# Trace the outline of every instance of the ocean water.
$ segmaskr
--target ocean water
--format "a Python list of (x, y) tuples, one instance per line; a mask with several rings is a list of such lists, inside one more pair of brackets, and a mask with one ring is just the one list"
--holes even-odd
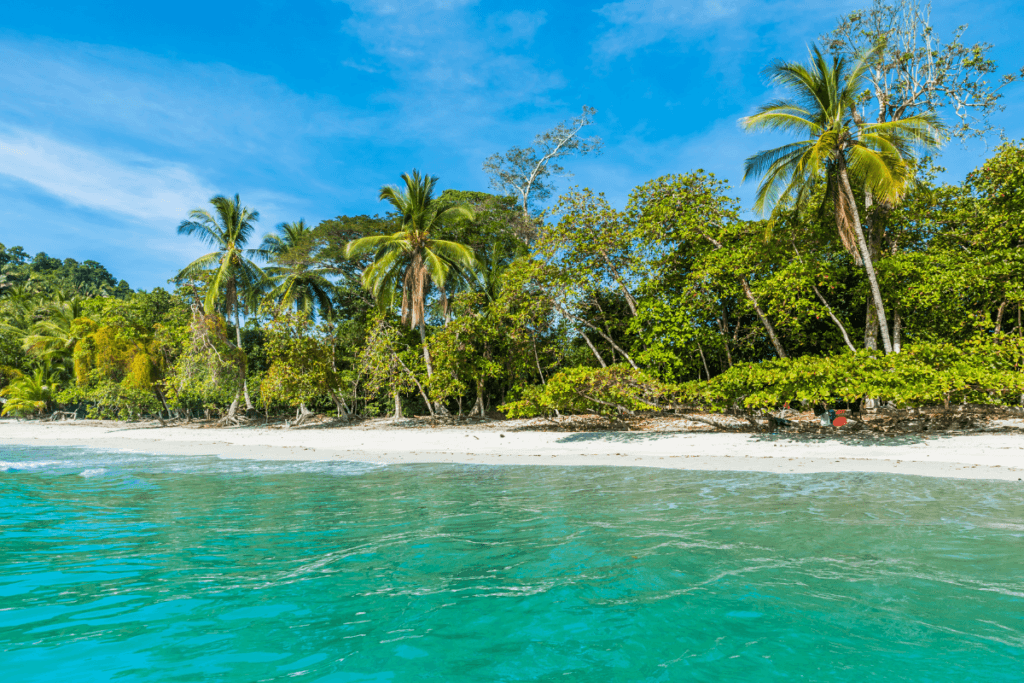
[(642, 469), (268, 463), (77, 449), (1, 447), (0, 452), (0, 677), (14, 682), (185, 681), (716, 681), (1024, 681), (1024, 483), (960, 481), (873, 474), (796, 475), (690, 472)]

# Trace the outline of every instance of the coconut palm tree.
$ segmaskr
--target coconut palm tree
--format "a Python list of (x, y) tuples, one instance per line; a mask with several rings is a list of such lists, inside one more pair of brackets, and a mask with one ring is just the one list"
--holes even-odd
[[(252, 259), (265, 256), (260, 250), (245, 248), (253, 233), (260, 213), (242, 205), (237, 193), (232, 200), (219, 194), (210, 200), (214, 208), (214, 214), (202, 209), (191, 210), (188, 220), (182, 221), (177, 230), (180, 235), (194, 236), (216, 250), (195, 260), (178, 273), (176, 280), (200, 280), (207, 283), (208, 288), (204, 304), (206, 315), (212, 314), (220, 305), (226, 317), (234, 314), (237, 349), (243, 361), (240, 370), (247, 410), (253, 409), (247, 386), (240, 328), (240, 311), (244, 308), (251, 308), (256, 298), (266, 287), (267, 277)], [(233, 417), (237, 408), (238, 399), (237, 394), (228, 414)]]
[(385, 186), (380, 190), (379, 200), (387, 201), (396, 209), (401, 230), (389, 235), (370, 236), (351, 241), (346, 248), (346, 257), (351, 258), (372, 254), (374, 259), (362, 274), (363, 284), (383, 306), (392, 306), (400, 292), (402, 323), (419, 330), (428, 377), (433, 376), (433, 367), (426, 339), (425, 324), (427, 299), (433, 287), (443, 292), (450, 275), (460, 277), (477, 269), (472, 248), (456, 242), (437, 239), (431, 234), (440, 227), (443, 216), (457, 213), (473, 218), (472, 211), (465, 206), (444, 202), (433, 197), (438, 176), (424, 176), (415, 170), (410, 174), (401, 174), (405, 186)]
[(84, 299), (77, 296), (68, 297), (58, 291), (54, 301), (43, 308), (44, 317), (35, 323), (23, 340), (23, 349), (36, 354), (41, 358), (48, 361), (67, 359), (71, 355), (77, 342), (86, 335), (95, 330), (95, 323), (84, 316)]
[(18, 416), (37, 414), (43, 414), (52, 403), (59, 389), (59, 372), (54, 370), (47, 362), (36, 366), (32, 374), (23, 374), (14, 378), (8, 385), (0, 390), (0, 397), (4, 398), (3, 408), (0, 415), (5, 416), (12, 413)]
[(277, 226), (277, 232), (265, 235), (260, 250), (268, 260), (278, 264), (265, 269), (272, 286), (267, 296), (285, 306), (295, 305), (296, 310), (308, 312), (317, 306), (322, 317), (329, 318), (333, 313), (333, 304), (331, 296), (333, 285), (326, 277), (333, 269), (315, 266), (308, 257), (308, 248), (313, 239), (313, 230), (302, 219), (292, 223), (282, 223)]
[(778, 61), (768, 68), (772, 83), (791, 92), (790, 99), (774, 101), (759, 108), (755, 114), (740, 120), (749, 131), (772, 130), (798, 135), (799, 141), (755, 154), (746, 160), (744, 179), (762, 177), (754, 208), (763, 214), (778, 206), (802, 201), (811, 186), (822, 177), (826, 178), (841, 241), (866, 271), (886, 353), (892, 352), (884, 305), (853, 191), (854, 182), (870, 191), (874, 197), (895, 206), (914, 184), (914, 165), (919, 153), (939, 146), (942, 141), (942, 127), (934, 113), (927, 112), (884, 123), (865, 123), (857, 110), (857, 99), (865, 86), (865, 75), (881, 47), (876, 47), (852, 63), (842, 56), (826, 57), (817, 47), (812, 45), (810, 65)]

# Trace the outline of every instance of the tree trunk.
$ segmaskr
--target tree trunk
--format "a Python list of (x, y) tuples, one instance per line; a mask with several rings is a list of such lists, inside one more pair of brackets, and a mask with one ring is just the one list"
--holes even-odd
[[(435, 415), (434, 403), (430, 401), (424, 388), (419, 380), (404, 363), (398, 355), (392, 350), (393, 357), (417, 388), (420, 393), (431, 416)], [(446, 409), (444, 414), (447, 414)]]
[(154, 386), (154, 392), (161, 403), (163, 407), (167, 414), (168, 420), (172, 419), (172, 412), (167, 403), (161, 391)]
[(732, 367), (731, 351), (730, 349), (728, 337), (728, 329), (726, 321), (723, 317), (716, 317), (723, 342), (728, 369)]
[(785, 359), (789, 357), (781, 343), (771, 323), (760, 307), (745, 277), (742, 277), (740, 282), (745, 295), (752, 304), (756, 314), (764, 327), (775, 350), (778, 356)]
[[(769, 320), (760, 307), (745, 277), (740, 277), (739, 280), (745, 296), (752, 304), (759, 320), (765, 328), (771, 342), (777, 354), (781, 358), (789, 358)], [(698, 228), (698, 232), (710, 243), (718, 250), (723, 249), (723, 245), (717, 240)]]
[(581, 331), (579, 332), (599, 362), (602, 367), (607, 367), (607, 365), (598, 351), (585, 332)]
[[(707, 380), (710, 381), (710, 373), (705, 355), (703, 351), (702, 347), (699, 342), (695, 340), (698, 348), (700, 357), (701, 357), (705, 372)], [(699, 378), (699, 371), (698, 376)]]
[(236, 391), (235, 397), (230, 405), (227, 415), (228, 418), (234, 418), (238, 408), (240, 396), (239, 392)]
[(846, 168), (841, 157), (838, 168), (841, 190), (846, 196), (849, 203), (851, 216), (859, 247), (861, 251), (873, 298), (884, 349), (889, 355), (893, 350), (889, 334), (888, 322), (870, 251), (865, 238)]
[[(426, 338), (425, 329), (425, 321), (421, 319), (418, 326), (419, 330), (428, 379), (432, 378), (433, 372), (432, 358), (429, 349)], [(448, 411), (442, 403), (436, 402), (430, 403), (426, 396), (425, 392), (421, 386), (420, 391), (424, 398), (428, 403), (428, 408), (433, 416), (435, 414), (447, 415)], [(416, 385), (419, 386), (418, 380)]]
[(393, 392), (394, 402), (394, 410), (393, 419), (397, 420), (398, 419), (402, 418), (402, 410), (401, 397), (398, 391)]
[(899, 354), (901, 351), (902, 329), (903, 323), (898, 306), (896, 307), (893, 314), (894, 318), (893, 329), (893, 345), (894, 353)]
[(243, 386), (243, 390), (247, 411), (252, 410), (253, 406), (247, 386), (247, 365), (241, 339), (238, 305), (236, 305), (235, 310), (236, 336), (237, 348), (242, 357), (242, 360), (240, 372)]
[(539, 356), (537, 350), (536, 339), (532, 332), (531, 335), (531, 343), (532, 345), (536, 368), (542, 385), (545, 385), (546, 383), (539, 361)]
[(313, 414), (307, 407), (303, 401), (297, 409), (296, 414), (296, 419), (292, 426), (298, 426), (306, 422)]
[(349, 410), (343, 396), (339, 393), (335, 393), (334, 391), (328, 391), (329, 394), (336, 407), (337, 416), (342, 418), (346, 423), (349, 419)]
[(432, 360), (426, 340), (425, 327), (425, 323), (422, 319), (419, 323), (418, 328), (421, 339), (422, 350), (427, 372), (428, 379), (432, 377), (433, 371)]
[(877, 350), (878, 346), (878, 333), (879, 329), (878, 324), (874, 301), (870, 298), (866, 303), (866, 316), (864, 345), (866, 349), (873, 350)]
[(482, 417), (485, 417), (484, 398), (484, 381), (482, 377), (476, 377), (477, 391), (476, 400), (473, 408), (470, 413), (470, 416), (478, 415)]
[(856, 353), (856, 349), (851, 340), (844, 326), (834, 313), (831, 307), (820, 291), (817, 286), (812, 284), (812, 287), (816, 295), (825, 308), (831, 319), (840, 331), (847, 346), (852, 352)]
[(1007, 306), (1007, 301), (1003, 300), (998, 308), (995, 327), (995, 333), (997, 334), (1001, 333), (1002, 329), (1002, 323), (1006, 306)]

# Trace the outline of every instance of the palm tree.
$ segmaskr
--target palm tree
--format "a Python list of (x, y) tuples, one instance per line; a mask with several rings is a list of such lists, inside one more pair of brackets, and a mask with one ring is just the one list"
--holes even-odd
[(350, 259), (373, 253), (373, 261), (362, 273), (363, 284), (382, 305), (390, 306), (401, 291), (402, 323), (419, 330), (428, 377), (434, 373), (425, 333), (426, 301), (433, 286), (443, 293), (450, 274), (463, 277), (477, 269), (472, 248), (456, 242), (435, 239), (431, 232), (438, 229), (444, 216), (457, 213), (473, 218), (473, 214), (467, 207), (441, 201), (433, 196), (438, 176), (424, 176), (414, 169), (411, 175), (403, 173), (404, 189), (394, 185), (382, 187), (378, 199), (388, 201), (397, 211), (401, 229), (393, 234), (366, 237), (351, 241), (346, 248), (346, 256)]
[[(216, 250), (195, 260), (180, 271), (176, 280), (199, 279), (207, 281), (208, 289), (204, 304), (205, 312), (208, 316), (216, 310), (218, 303), (222, 303), (225, 316), (234, 314), (237, 348), (242, 360), (240, 371), (247, 410), (254, 409), (248, 391), (240, 328), (240, 310), (244, 307), (249, 308), (265, 287), (267, 280), (266, 275), (251, 259), (263, 257), (261, 250), (245, 248), (254, 231), (254, 224), (259, 220), (259, 212), (242, 206), (237, 193), (232, 200), (219, 194), (210, 200), (215, 210), (214, 214), (202, 209), (195, 209), (189, 213), (189, 219), (182, 221), (177, 230), (180, 235), (195, 236)], [(238, 399), (237, 394), (228, 413), (233, 417), (237, 408)]]
[(58, 291), (53, 302), (44, 307), (45, 317), (34, 324), (23, 340), (23, 346), (25, 350), (36, 354), (41, 358), (48, 361), (65, 359), (71, 355), (77, 342), (83, 337), (94, 330), (96, 324), (84, 316), (84, 299), (77, 296), (68, 297)]
[(0, 390), (0, 397), (6, 399), (0, 415), (5, 416), (11, 413), (20, 416), (32, 414), (43, 414), (52, 403), (59, 389), (59, 373), (47, 363), (37, 365), (32, 374), (16, 376), (7, 386)]
[(825, 57), (817, 47), (812, 45), (810, 66), (789, 62), (777, 62), (768, 69), (773, 83), (791, 91), (792, 99), (775, 101), (761, 107), (755, 114), (740, 121), (747, 130), (771, 130), (797, 134), (802, 140), (761, 152), (746, 159), (744, 177), (763, 177), (756, 198), (755, 209), (763, 214), (777, 206), (802, 201), (815, 181), (825, 176), (834, 207), (837, 227), (843, 244), (865, 268), (886, 353), (892, 352), (887, 319), (872, 259), (852, 189), (852, 178), (881, 200), (896, 205), (913, 185), (913, 168), (919, 151), (937, 148), (942, 143), (942, 128), (934, 113), (927, 112), (884, 123), (865, 123), (857, 113), (857, 98), (864, 89), (865, 74), (882, 46), (876, 47), (851, 64), (844, 56)]
[(326, 276), (333, 271), (329, 268), (313, 267), (308, 258), (306, 249), (313, 239), (313, 229), (305, 225), (304, 218), (296, 222), (278, 224), (276, 233), (265, 235), (259, 251), (269, 260), (278, 264), (265, 270), (273, 287), (267, 295), (285, 306), (294, 304), (297, 311), (309, 312), (317, 305), (321, 316), (328, 318), (333, 314), (333, 305), (331, 297), (333, 286)]

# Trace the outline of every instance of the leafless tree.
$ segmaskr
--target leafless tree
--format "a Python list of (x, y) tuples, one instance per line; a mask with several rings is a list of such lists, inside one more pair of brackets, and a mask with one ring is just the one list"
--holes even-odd
[(517, 197), (521, 206), (525, 232), (529, 233), (527, 226), (532, 225), (532, 212), (536, 204), (550, 198), (553, 192), (553, 177), (558, 176), (572, 176), (558, 161), (567, 157), (601, 153), (602, 142), (599, 137), (581, 137), (580, 133), (584, 127), (591, 125), (596, 109), (585, 105), (580, 115), (536, 136), (534, 143), (528, 147), (513, 147), (504, 154), (494, 154), (484, 161), (483, 168), (490, 178), (490, 183), (493, 188), (508, 195)]
[(921, 5), (919, 0), (875, 0), (869, 9), (855, 11), (840, 19), (836, 28), (821, 39), (831, 52), (855, 56), (880, 43), (884, 46), (869, 73), (871, 93), (864, 98), (862, 116), (869, 119), (868, 107), (873, 105), (877, 122), (898, 120), (912, 114), (928, 111), (941, 115), (951, 113), (959, 122), (949, 126), (949, 134), (964, 141), (1001, 131), (991, 124), (991, 115), (1002, 110), (1002, 89), (1008, 84), (1024, 76), (1024, 69), (1018, 74), (1007, 74), (994, 81), (997, 65), (988, 55), (991, 45), (987, 43), (965, 44), (962, 39), (968, 26), (964, 24), (955, 29), (947, 42), (936, 34), (931, 22), (931, 4)]

